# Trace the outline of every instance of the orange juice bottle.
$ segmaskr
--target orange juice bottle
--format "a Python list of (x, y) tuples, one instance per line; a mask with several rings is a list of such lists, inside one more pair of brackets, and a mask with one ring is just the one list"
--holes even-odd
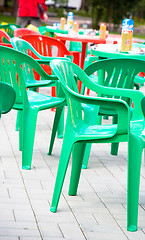
[(128, 32), (128, 38), (129, 42), (128, 51), (130, 51), (132, 47), (132, 41), (133, 33), (130, 29)]
[(66, 18), (62, 17), (60, 20), (60, 29), (62, 29), (63, 30), (65, 26), (66, 20)]
[(105, 23), (101, 23), (100, 26), (99, 34), (100, 38), (101, 39), (105, 39), (106, 28), (106, 24)]
[(130, 42), (129, 41), (129, 34), (127, 30), (124, 30), (122, 33), (122, 39), (121, 48), (121, 52), (127, 52), (129, 49)]
[(78, 33), (79, 29), (79, 22), (76, 22), (76, 20), (73, 24), (73, 31), (77, 33)]

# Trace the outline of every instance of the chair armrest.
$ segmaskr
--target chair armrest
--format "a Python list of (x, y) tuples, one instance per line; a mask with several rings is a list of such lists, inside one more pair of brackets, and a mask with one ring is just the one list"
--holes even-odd
[(115, 96), (119, 98), (121, 97), (125, 97), (129, 98), (133, 101), (134, 105), (133, 111), (132, 120), (139, 120), (144, 118), (144, 117), (141, 106), (142, 99), (144, 98), (144, 94), (138, 90), (128, 89), (124, 89), (105, 87), (100, 85), (95, 82), (93, 83), (91, 80), (92, 85), (91, 87), (89, 83), (89, 88), (93, 91), (97, 92), (97, 93), (109, 95)]
[(104, 107), (109, 110), (110, 108), (115, 110), (118, 115), (117, 131), (116, 134), (124, 134), (128, 133), (129, 129), (130, 121), (130, 114), (129, 107), (125, 101), (118, 99), (107, 98), (99, 97), (93, 97), (81, 95), (80, 94), (73, 91), (69, 88), (66, 86), (64, 87), (63, 85), (64, 92), (67, 91), (66, 95), (78, 102), (87, 104), (92, 105), (96, 105)]
[(84, 69), (89, 66), (92, 62), (97, 61), (99, 60), (98, 56), (88, 56), (85, 58)]

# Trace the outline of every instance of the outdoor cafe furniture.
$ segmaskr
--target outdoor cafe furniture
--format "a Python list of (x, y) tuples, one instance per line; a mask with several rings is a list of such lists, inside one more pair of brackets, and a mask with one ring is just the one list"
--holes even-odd
[[(79, 52), (75, 51), (68, 51), (64, 44), (62, 44), (59, 40), (46, 36), (40, 35), (42, 36), (34, 35), (26, 35), (22, 36), (22, 40), (23, 39), (30, 43), (35, 49), (37, 51), (42, 55), (45, 56), (52, 57), (66, 57), (66, 56), (72, 59), (74, 63), (78, 64), (79, 66)], [(50, 67), (43, 65), (43, 69), (49, 74), (51, 74)], [(52, 90), (52, 96), (56, 96), (55, 89), (55, 87), (53, 87)]]
[(68, 30), (60, 29), (53, 26), (40, 26), (38, 29), (41, 34), (44, 35), (48, 33), (49, 35), (49, 37), (53, 37), (54, 39), (55, 33), (68, 34)]
[(13, 48), (10, 42), (10, 38), (11, 39), (9, 35), (4, 31), (0, 29), (0, 45), (5, 46), (12, 48)]
[[(51, 37), (46, 36), (42, 35), (41, 36), (37, 35), (29, 35), (25, 36), (27, 35), (23, 36), (22, 35), (22, 40), (23, 39), (29, 42), (40, 54), (44, 56), (48, 56), (53, 57), (51, 56), (59, 57), (63, 57), (67, 56), (71, 58), (71, 55), (74, 63), (79, 64), (79, 52), (75, 51), (68, 51), (66, 47), (59, 41), (58, 40)], [(53, 47), (56, 48), (54, 53), (53, 51)]]
[[(139, 188), (140, 177), (141, 159), (143, 149), (145, 146), (145, 126), (144, 122), (145, 112), (145, 98), (142, 92), (130, 89), (116, 89), (116, 88), (100, 86), (92, 81), (81, 68), (71, 62), (65, 61), (54, 60), (49, 64), (60, 80), (67, 99), (68, 110), (65, 131), (59, 163), (52, 201), (50, 211), (56, 212), (69, 161), (72, 149), (73, 149), (72, 156), (72, 166), (69, 191), (69, 195), (76, 195), (78, 186), (85, 147), (86, 143), (101, 143), (124, 142), (128, 142), (128, 159), (127, 163), (128, 165), (127, 202), (127, 231), (136, 231), (137, 229), (138, 210)], [(98, 111), (100, 106), (104, 108), (114, 110), (118, 116), (118, 120), (117, 124), (102, 125), (98, 125), (94, 122), (89, 123), (85, 121), (82, 112), (82, 103), (98, 106)], [(102, 97), (94, 97), (81, 95), (78, 90), (76, 81), (76, 77), (81, 80), (85, 86), (95, 92), (102, 94)], [(141, 60), (136, 60), (132, 59), (132, 66), (129, 65), (135, 75), (145, 67), (145, 62)], [(134, 103), (134, 109), (132, 119), (130, 122), (130, 110), (128, 104), (123, 100), (115, 98), (105, 98), (106, 95), (112, 96), (113, 95), (131, 99)], [(126, 63), (129, 60), (125, 59)]]
[(30, 29), (26, 28), (18, 28), (14, 30), (14, 37), (22, 37), (24, 35), (28, 35), (32, 34), (41, 35), (40, 33)]
[(12, 108), (14, 104), (16, 96), (16, 94), (14, 88), (10, 85), (8, 83), (0, 82), (0, 117), (1, 119), (1, 114), (5, 114), (9, 112)]
[[(14, 49), (21, 52), (26, 54), (34, 58), (40, 64), (46, 64), (49, 68), (49, 64), (52, 59), (55, 59), (55, 57), (47, 57), (40, 54), (36, 51), (30, 43), (22, 39), (14, 37), (15, 38), (11, 38), (11, 42)], [(28, 88), (32, 88), (33, 90), (38, 91), (38, 88), (43, 87), (47, 87), (50, 85), (50, 81), (51, 80), (53, 79), (52, 76), (50, 76), (50, 80), (48, 79), (47, 80), (45, 79), (40, 81), (36, 80), (32, 79), (27, 83)], [(57, 136), (58, 138), (62, 138), (63, 136), (64, 123), (63, 116), (59, 122), (59, 125), (57, 131)], [(19, 113), (18, 115), (18, 119), (16, 125), (16, 130), (18, 130), (19, 124)], [(34, 72), (35, 79), (37, 78), (38, 79), (37, 72)], [(51, 150), (53, 147), (54, 138), (52, 142), (51, 140)], [(57, 81), (55, 81), (54, 83), (55, 87), (57, 85)], [(40, 74), (39, 76), (39, 80), (40, 80)], [(55, 75), (54, 78), (55, 79), (56, 79)], [(61, 59), (61, 58), (62, 57), (58, 58)]]
[(20, 28), (22, 27), (16, 24), (6, 24), (4, 25), (0, 25), (0, 29), (6, 32), (10, 37), (14, 37), (14, 30), (18, 28)]
[(103, 49), (101, 45), (96, 46), (96, 47), (94, 46), (91, 51), (91, 54), (100, 58), (100, 59), (105, 58), (132, 58), (145, 59), (145, 52), (143, 51), (139, 51), (138, 47), (139, 48), (145, 48), (145, 45), (143, 44), (133, 43), (132, 48), (132, 50), (125, 52), (121, 52), (118, 45), (117, 44), (114, 46), (106, 45)]
[[(86, 66), (90, 64), (91, 62), (95, 60), (95, 55), (97, 58), (97, 60), (108, 58), (127, 58), (140, 59), (145, 60), (145, 45), (141, 43), (133, 43), (132, 45), (132, 49), (131, 51), (123, 52), (120, 51), (120, 46), (117, 45), (117, 44), (113, 46), (108, 45), (108, 48), (106, 44), (103, 49), (101, 45), (98, 45), (98, 48), (97, 46), (92, 48), (91, 53), (93, 55), (87, 58), (86, 59)], [(144, 80), (145, 81), (143, 77), (136, 76), (135, 81), (135, 85), (138, 90), (140, 86), (144, 84)]]
[(13, 49), (2, 46), (0, 46), (0, 70), (1, 68), (0, 74), (2, 81), (8, 83), (14, 87), (16, 94), (16, 99), (14, 104), (13, 109), (19, 110), (20, 114), (19, 125), (19, 150), (22, 151), (22, 168), (27, 170), (31, 169), (31, 166), (33, 151), (34, 140), (36, 127), (37, 117), (38, 112), (44, 110), (56, 107), (56, 111), (54, 121), (54, 126), (52, 130), (52, 138), (54, 138), (56, 133), (57, 128), (62, 111), (64, 104), (64, 98), (54, 97), (49, 96), (33, 91), (25, 89), (28, 87), (29, 81), (35, 81), (33, 72), (33, 68), (42, 78), (50, 80), (50, 84), (50, 87), (56, 80), (51, 80), (51, 76), (49, 76), (33, 58), (25, 54), (20, 52)]
[[(55, 37), (55, 34), (59, 34), (57, 33), (64, 34), (68, 34), (70, 30), (68, 29), (61, 29), (57, 27), (53, 26), (40, 26), (38, 29), (41, 34), (44, 35), (48, 33), (49, 35), (49, 37)], [(86, 29), (79, 29), (79, 34), (81, 34), (81, 35), (85, 33)]]
[[(90, 77), (91, 80), (98, 83), (103, 86), (118, 89), (116, 88), (129, 89), (133, 89), (134, 87), (134, 79), (141, 66), (138, 65), (138, 61), (130, 59), (125, 59), (121, 58), (123, 59), (106, 59), (98, 61), (93, 62), (84, 70), (86, 74)], [(113, 124), (117, 124), (118, 118), (116, 112), (113, 110), (106, 109), (100, 106), (98, 114), (100, 116), (95, 120), (98, 124), (102, 122), (102, 117), (108, 118), (111, 115)], [(87, 144), (82, 167), (87, 168), (88, 161), (90, 153), (91, 144)], [(90, 113), (88, 114), (87, 112), (86, 116), (89, 120), (94, 119), (96, 114), (96, 110), (92, 107), (88, 106), (86, 110)], [(117, 155), (119, 142), (115, 142), (117, 143), (112, 143), (111, 148), (111, 154), (113, 155)], [(127, 102), (127, 103), (130, 108), (131, 114), (133, 110), (132, 107), (132, 102), (131, 100), (127, 98), (123, 98), (123, 100)], [(103, 95), (98, 92), (97, 91), (97, 96), (103, 96), (107, 98), (115, 98), (114, 94), (113, 96), (107, 95)], [(82, 87), (82, 92), (80, 93), (84, 94), (85, 90), (85, 88), (83, 84)], [(144, 66), (142, 63), (142, 70)], [(91, 77), (93, 74), (93, 78)], [(119, 98), (122, 99), (122, 97)]]
[(4, 43), (7, 39), (7, 43), (10, 43), (10, 36), (4, 31), (0, 29), (0, 43)]
[(87, 35), (83, 35), (67, 34), (56, 34), (55, 38), (58, 39), (65, 44), (66, 41), (68, 41), (81, 42), (82, 44), (81, 57), (80, 62), (80, 66), (83, 70), (84, 66), (84, 64), (86, 55), (87, 45), (88, 43), (103, 44), (109, 43), (111, 44), (115, 44), (118, 42), (116, 41), (111, 39), (111, 40), (104, 39), (100, 39), (99, 36), (92, 36), (94, 37)]

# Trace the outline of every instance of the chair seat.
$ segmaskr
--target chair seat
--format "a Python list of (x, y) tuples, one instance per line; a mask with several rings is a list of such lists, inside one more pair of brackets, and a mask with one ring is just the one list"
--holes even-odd
[[(52, 79), (51, 81), (49, 80), (39, 80), (41, 81), (32, 80), (34, 81), (30, 81), (26, 83), (26, 84), (28, 88), (32, 88), (37, 87), (35, 88), (39, 87), (48, 86), (46, 85), (51, 86), (52, 86)], [(55, 87), (56, 83), (54, 80), (54, 85)]]
[[(87, 139), (88, 141), (89, 137), (91, 141), (94, 137), (94, 140), (99, 139), (109, 138), (113, 137), (116, 133), (117, 129), (117, 125), (116, 124), (104, 125), (93, 125), (91, 126), (82, 122), (82, 124), (79, 123), (80, 127), (78, 125), (77, 128), (76, 138), (78, 134), (78, 140), (83, 140)], [(75, 132), (75, 129), (74, 130)]]
[(40, 109), (44, 109), (49, 107), (50, 105), (50, 108), (55, 107), (60, 104), (65, 102), (65, 100), (66, 99), (62, 98), (53, 97), (42, 94), (29, 90), (28, 92), (27, 90), (28, 99), (31, 106), (31, 103), (34, 107), (38, 107)]

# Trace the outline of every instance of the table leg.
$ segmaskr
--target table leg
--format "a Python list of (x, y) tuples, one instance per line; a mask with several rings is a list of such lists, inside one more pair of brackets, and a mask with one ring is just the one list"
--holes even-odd
[[(80, 66), (83, 70), (84, 67), (84, 64), (86, 55), (87, 43), (86, 42), (82, 42), (81, 58), (80, 61)], [(81, 85), (82, 85), (80, 81), (78, 81), (78, 89), (80, 93), (81, 91)]]
[(86, 55), (87, 43), (86, 42), (82, 42), (82, 46), (81, 57), (80, 67), (83, 69), (84, 68), (84, 64)]

